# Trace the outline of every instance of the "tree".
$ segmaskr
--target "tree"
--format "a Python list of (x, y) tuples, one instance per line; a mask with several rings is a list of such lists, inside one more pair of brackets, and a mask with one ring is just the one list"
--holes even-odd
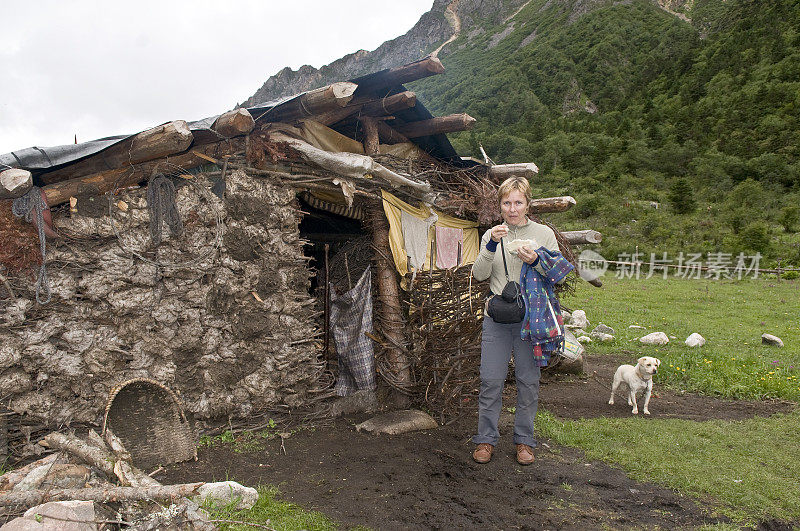
[(796, 205), (786, 205), (781, 211), (779, 218), (780, 223), (786, 232), (794, 232), (794, 227), (800, 220), (800, 208)]
[(695, 210), (696, 206), (691, 185), (687, 179), (682, 177), (674, 180), (670, 187), (668, 198), (670, 204), (675, 212), (679, 214), (687, 214)]

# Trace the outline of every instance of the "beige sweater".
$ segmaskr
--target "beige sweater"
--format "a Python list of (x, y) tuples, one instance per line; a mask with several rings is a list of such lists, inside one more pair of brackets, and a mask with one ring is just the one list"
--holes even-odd
[[(496, 252), (491, 252), (486, 249), (486, 245), (491, 237), (491, 228), (484, 233), (481, 242), (480, 251), (472, 269), (472, 274), (475, 279), (480, 281), (490, 278), (490, 290), (496, 294), (500, 294), (507, 282), (505, 275), (501, 250), (499, 242)], [(535, 242), (533, 246), (534, 250), (542, 246), (553, 251), (560, 251), (555, 235), (552, 229), (545, 225), (528, 220), (526, 224), (518, 226), (509, 225), (509, 235), (502, 239), (505, 245), (516, 239), (529, 239)], [(509, 279), (518, 282), (523, 263), (516, 253), (511, 253), (506, 249), (506, 258), (508, 269)], [(540, 273), (545, 274), (539, 263), (535, 267)]]

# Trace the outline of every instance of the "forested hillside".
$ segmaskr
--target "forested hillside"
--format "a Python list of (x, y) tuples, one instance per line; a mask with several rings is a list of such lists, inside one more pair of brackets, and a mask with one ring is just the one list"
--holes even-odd
[(532, 0), (504, 23), (481, 26), (477, 19), (440, 53), (447, 74), (416, 82), (411, 86), (434, 114), (467, 112), (479, 120), (473, 131), (450, 136), (460, 153), (479, 157), (479, 142), (497, 162), (536, 162), (542, 171), (534, 184), (536, 195), (574, 195), (579, 205), (569, 213), (552, 216), (553, 221), (566, 228), (597, 228), (607, 236), (601, 251), (608, 258), (637, 249), (643, 253), (714, 252), (762, 254), (768, 258), (761, 263), (800, 264), (800, 157), (800, 1), (698, 0), (689, 3), (681, 18), (647, 1)]

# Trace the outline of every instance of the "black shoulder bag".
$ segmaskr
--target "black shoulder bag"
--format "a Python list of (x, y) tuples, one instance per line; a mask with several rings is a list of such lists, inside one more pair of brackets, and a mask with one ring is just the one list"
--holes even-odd
[(507, 282), (500, 295), (494, 295), (489, 301), (487, 313), (495, 322), (502, 324), (508, 324), (519, 323), (524, 319), (525, 313), (525, 305), (520, 286), (518, 282), (510, 280), (508, 272), (503, 242), (502, 237), (500, 243), (505, 273)]

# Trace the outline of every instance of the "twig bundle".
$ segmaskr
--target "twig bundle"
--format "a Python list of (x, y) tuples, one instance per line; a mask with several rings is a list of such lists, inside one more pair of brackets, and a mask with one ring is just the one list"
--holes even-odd
[(460, 414), (466, 399), (477, 396), (479, 386), (480, 340), (484, 303), (487, 283), (473, 281), (470, 289), (471, 266), (463, 266), (457, 269), (437, 270), (418, 275), (409, 294), (408, 333), (412, 346), (410, 352), (416, 378), (416, 395), (430, 410), (438, 413), (442, 419)]

